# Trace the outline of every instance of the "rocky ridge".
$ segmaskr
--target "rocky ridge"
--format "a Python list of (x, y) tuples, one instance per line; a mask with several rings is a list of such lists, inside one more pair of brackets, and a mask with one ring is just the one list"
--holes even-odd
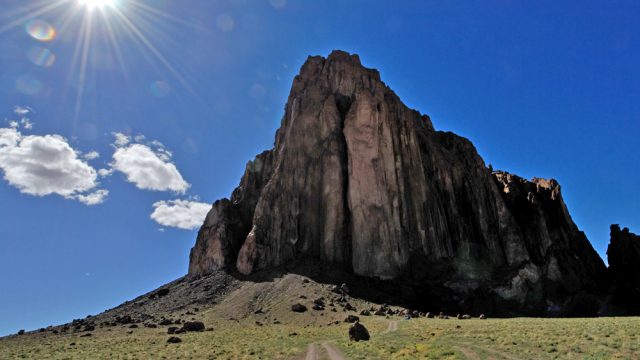
[(512, 174), (489, 170), (469, 140), (451, 133), (435, 130), (429, 117), (406, 107), (394, 92), (381, 81), (378, 71), (362, 66), (357, 55), (335, 51), (327, 57), (309, 57), (294, 80), (274, 147), (249, 162), (240, 184), (229, 199), (216, 201), (206, 218), (190, 256), (189, 276), (196, 277), (222, 269), (247, 274), (306, 258), (328, 263), (358, 275), (396, 283), (405, 296), (419, 305), (437, 298), (463, 310), (515, 314), (595, 314), (599, 308), (599, 299), (606, 289), (606, 267), (583, 234), (573, 222), (563, 201), (559, 185), (555, 180), (535, 179), (529, 181)]

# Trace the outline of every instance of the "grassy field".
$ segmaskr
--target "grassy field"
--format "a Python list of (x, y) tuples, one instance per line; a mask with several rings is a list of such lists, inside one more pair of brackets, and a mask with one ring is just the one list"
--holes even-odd
[[(387, 319), (383, 317), (367, 317), (362, 320), (373, 336), (369, 342), (350, 342), (347, 337), (348, 324), (319, 325), (269, 324), (260, 326), (250, 321), (208, 321), (214, 330), (179, 335), (183, 342), (178, 344), (168, 344), (166, 329), (146, 329), (110, 328), (96, 330), (91, 337), (78, 337), (82, 334), (57, 335), (49, 334), (35, 334), (11, 337), (0, 340), (0, 358), (9, 359), (190, 359), (303, 359), (308, 345), (315, 342), (330, 341), (349, 359), (589, 359), (640, 359), (640, 318), (566, 319), (529, 319), (525, 318), (488, 320)], [(390, 321), (397, 321), (398, 331), (387, 332)]]
[[(350, 342), (348, 336), (349, 324), (342, 321), (349, 314), (358, 314), (332, 304), (337, 295), (331, 292), (331, 284), (317, 283), (301, 275), (286, 275), (267, 281), (234, 283), (223, 289), (228, 289), (224, 296), (202, 303), (178, 302), (193, 297), (197, 288), (195, 283), (177, 282), (171, 287), (170, 295), (152, 300), (147, 294), (94, 317), (96, 325), (118, 314), (131, 314), (135, 317), (142, 313), (153, 313), (156, 319), (164, 317), (185, 321), (196, 320), (203, 321), (208, 331), (179, 334), (182, 343), (168, 344), (167, 325), (148, 329), (141, 323), (134, 329), (130, 325), (98, 326), (92, 331), (53, 333), (56, 326), (43, 331), (0, 338), (0, 359), (335, 359), (640, 359), (640, 318), (545, 319), (529, 318), (470, 320), (421, 318), (406, 320), (399, 316), (360, 316), (361, 321), (369, 330), (372, 340), (364, 342)], [(349, 303), (359, 310), (380, 306), (365, 300), (349, 297)], [(312, 300), (320, 297), (326, 298), (327, 306), (323, 311), (311, 310)], [(310, 310), (304, 313), (293, 313), (290, 308), (293, 303), (304, 303)]]

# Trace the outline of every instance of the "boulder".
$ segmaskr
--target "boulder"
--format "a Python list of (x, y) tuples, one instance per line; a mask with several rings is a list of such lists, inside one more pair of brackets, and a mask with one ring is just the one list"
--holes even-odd
[(173, 336), (168, 338), (167, 343), (180, 343), (183, 341), (178, 337)]
[(200, 332), (205, 330), (205, 326), (203, 322), (199, 321), (188, 321), (183, 324), (182, 329), (183, 329), (188, 332)]
[(354, 323), (358, 321), (359, 321), (359, 317), (354, 315), (348, 315), (344, 320), (344, 322), (350, 323)]
[(361, 324), (357, 321), (352, 325), (351, 325), (348, 332), (349, 332), (349, 339), (352, 341), (367, 341), (371, 338), (370, 337), (368, 330)]
[(306, 306), (299, 303), (297, 303), (291, 306), (291, 311), (299, 313), (302, 313), (307, 311), (307, 307)]

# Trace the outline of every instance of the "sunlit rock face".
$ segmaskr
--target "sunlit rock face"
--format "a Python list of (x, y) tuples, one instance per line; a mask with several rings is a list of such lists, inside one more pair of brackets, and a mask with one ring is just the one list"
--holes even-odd
[(628, 228), (620, 229), (619, 225), (615, 224), (611, 226), (611, 236), (610, 243), (607, 250), (610, 274), (612, 281), (611, 295), (608, 304), (607, 309), (610, 314), (621, 315), (640, 315), (640, 236), (631, 233)]
[(363, 67), (357, 55), (335, 51), (327, 57), (309, 57), (294, 80), (274, 149), (260, 155), (250, 164), (231, 199), (215, 203), (191, 252), (190, 275), (198, 275), (225, 268), (247, 274), (303, 258), (315, 258), (363, 276), (402, 283), (407, 297), (424, 304), (446, 303), (451, 308), (519, 314), (595, 313), (605, 266), (584, 235), (571, 220), (555, 180), (535, 179), (528, 181), (505, 172), (493, 172), (487, 168), (470, 141), (452, 133), (435, 130), (429, 117), (406, 107), (391, 89), (382, 82), (378, 71)]

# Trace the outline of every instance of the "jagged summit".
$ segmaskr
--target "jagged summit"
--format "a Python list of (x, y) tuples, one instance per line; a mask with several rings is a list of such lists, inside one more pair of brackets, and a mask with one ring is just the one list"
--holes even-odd
[(429, 117), (409, 108), (381, 81), (378, 71), (363, 67), (358, 56), (335, 50), (326, 58), (315, 56), (309, 57), (294, 80), (274, 147), (249, 162), (240, 184), (230, 198), (216, 201), (205, 220), (191, 253), (189, 275), (196, 276), (222, 269), (248, 274), (307, 258), (330, 264), (361, 276), (376, 278), (400, 284), (407, 297), (418, 303), (438, 301), (460, 308), (490, 307), (503, 313), (534, 314), (595, 313), (598, 304), (592, 299), (603, 291), (598, 280), (603, 278), (606, 268), (584, 235), (572, 221), (555, 180), (534, 179), (529, 181), (505, 172), (493, 172), (487, 168), (471, 142), (452, 133), (436, 131)]

